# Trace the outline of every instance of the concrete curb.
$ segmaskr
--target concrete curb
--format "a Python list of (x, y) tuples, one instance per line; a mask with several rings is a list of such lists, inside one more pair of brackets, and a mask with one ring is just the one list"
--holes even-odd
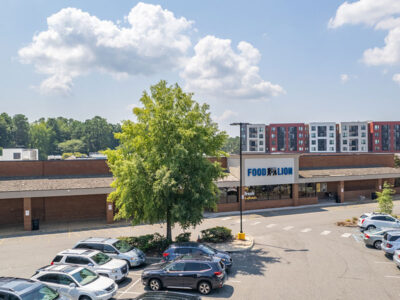
[(208, 245), (218, 250), (227, 252), (231, 253), (235, 253), (244, 252), (252, 249), (255, 243), (254, 239), (252, 236), (248, 236), (246, 237), (248, 240), (248, 245), (241, 247), (243, 246), (239, 246), (237, 247), (233, 246), (229, 247), (229, 243), (223, 243), (217, 244), (205, 243)]

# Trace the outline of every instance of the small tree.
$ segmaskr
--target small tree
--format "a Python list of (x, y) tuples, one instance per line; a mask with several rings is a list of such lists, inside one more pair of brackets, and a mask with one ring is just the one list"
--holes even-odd
[(392, 188), (394, 187), (393, 186), (387, 182), (384, 182), (384, 186), (382, 192), (376, 192), (377, 196), (378, 205), (379, 205), (380, 212), (384, 213), (391, 214), (393, 209), (393, 201), (392, 197), (395, 193), (395, 192)]
[(112, 185), (115, 189), (109, 196), (109, 201), (114, 201), (118, 210), (117, 218), (131, 219), (134, 225), (144, 222), (153, 223), (166, 222), (167, 239), (172, 240), (171, 229), (176, 222), (184, 229), (198, 224), (202, 221), (204, 208), (215, 208), (218, 195), (218, 188), (215, 181), (225, 175), (221, 166), (218, 162), (212, 162), (206, 157), (211, 156), (219, 157), (225, 153), (221, 149), (226, 139), (226, 133), (219, 131), (216, 123), (212, 121), (207, 104), (200, 105), (192, 99), (192, 94), (184, 93), (178, 85), (170, 86), (164, 81), (160, 81), (157, 85), (150, 87), (151, 95), (145, 92), (140, 100), (142, 108), (136, 107), (133, 112), (138, 122), (124, 121), (122, 128), (122, 132), (115, 135), (120, 142), (120, 146), (115, 150), (108, 150), (104, 152), (108, 158), (108, 164), (114, 176), (114, 181)]

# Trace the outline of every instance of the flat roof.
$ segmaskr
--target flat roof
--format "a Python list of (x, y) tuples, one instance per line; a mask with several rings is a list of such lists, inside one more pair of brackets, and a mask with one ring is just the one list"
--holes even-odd
[(331, 168), (319, 169), (303, 170), (299, 170), (299, 177), (302, 178), (326, 177), (351, 176), (377, 175), (384, 175), (388, 174), (392, 175), (395, 174), (400, 176), (400, 169), (388, 167), (365, 167), (363, 168)]

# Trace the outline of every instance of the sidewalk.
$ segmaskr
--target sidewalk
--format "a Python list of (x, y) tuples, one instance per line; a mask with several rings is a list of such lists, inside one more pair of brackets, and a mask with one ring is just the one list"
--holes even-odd
[(220, 251), (231, 252), (241, 252), (249, 250), (254, 246), (254, 238), (248, 235), (247, 235), (245, 240), (241, 240), (235, 239), (233, 241), (225, 243), (215, 243), (217, 244), (211, 243), (206, 243), (207, 245)]

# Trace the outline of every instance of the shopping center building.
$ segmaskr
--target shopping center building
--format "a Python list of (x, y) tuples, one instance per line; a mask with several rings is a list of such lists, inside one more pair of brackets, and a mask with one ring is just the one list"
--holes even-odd
[[(400, 192), (400, 169), (394, 168), (394, 153), (333, 153), (315, 154), (311, 153), (295, 154), (276, 154), (252, 153), (243, 155), (243, 164), (242, 169), (244, 198), (243, 209), (247, 210), (315, 204), (321, 202), (343, 202), (368, 199), (373, 198), (375, 192), (382, 189), (383, 184), (386, 180), (395, 186), (396, 192)], [(32, 220), (38, 220), (45, 223), (90, 220), (102, 220), (109, 223), (113, 222), (115, 210), (112, 204), (107, 202), (107, 195), (113, 190), (110, 186), (113, 179), (105, 160), (71, 160), (69, 161), (0, 161), (0, 226), (22, 226), (27, 230), (31, 230)], [(219, 160), (227, 172), (225, 177), (218, 180), (217, 184), (221, 191), (217, 211), (239, 211), (239, 155), (234, 155)]]

